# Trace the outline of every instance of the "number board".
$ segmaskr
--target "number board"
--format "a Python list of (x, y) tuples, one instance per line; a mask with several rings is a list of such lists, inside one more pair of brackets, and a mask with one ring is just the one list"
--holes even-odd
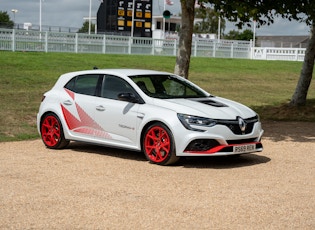
[[(152, 0), (135, 0), (135, 6), (133, 6), (133, 0), (119, 0), (117, 6), (117, 31), (131, 31), (132, 25), (132, 20), (134, 20), (134, 34), (140, 35), (145, 34), (152, 34), (151, 28), (152, 22)], [(134, 10), (134, 15), (133, 13)]]

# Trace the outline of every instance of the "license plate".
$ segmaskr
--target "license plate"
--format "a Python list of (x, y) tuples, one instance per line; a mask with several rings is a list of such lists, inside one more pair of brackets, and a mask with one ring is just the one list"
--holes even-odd
[(244, 145), (234, 146), (233, 148), (233, 152), (236, 153), (246, 153), (255, 151), (256, 147), (256, 145), (254, 144), (247, 144), (249, 145)]

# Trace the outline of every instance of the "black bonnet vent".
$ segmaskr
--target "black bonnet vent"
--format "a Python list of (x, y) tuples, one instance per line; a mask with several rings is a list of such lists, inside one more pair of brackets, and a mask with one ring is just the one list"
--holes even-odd
[(201, 103), (202, 103), (213, 106), (218, 107), (228, 107), (228, 106), (220, 102), (211, 100), (206, 100), (208, 101), (201, 101)]
[(217, 107), (228, 107), (228, 106), (224, 104), (217, 101), (206, 99), (208, 100), (200, 100), (199, 102), (212, 106)]

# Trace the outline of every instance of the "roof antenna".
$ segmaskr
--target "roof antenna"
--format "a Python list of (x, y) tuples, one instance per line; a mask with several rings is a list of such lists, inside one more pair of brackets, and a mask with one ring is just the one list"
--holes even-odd
[(99, 68), (96, 66), (93, 67), (94, 71), (95, 70)]

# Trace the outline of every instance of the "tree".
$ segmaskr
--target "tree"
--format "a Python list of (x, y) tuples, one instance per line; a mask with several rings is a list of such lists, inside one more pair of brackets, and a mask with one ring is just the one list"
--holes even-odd
[(174, 72), (179, 75), (183, 77), (188, 78), (188, 74), (190, 62), (191, 50), (192, 43), (193, 25), (194, 21), (195, 5), (195, 0), (181, 0), (181, 10), (182, 14), (181, 29), (179, 33), (179, 45)]
[[(212, 4), (216, 12), (220, 12), (222, 16), (232, 22), (235, 22), (239, 28), (246, 24), (250, 27), (252, 19), (256, 21), (258, 26), (265, 25), (269, 25), (273, 23), (275, 17), (279, 16), (291, 20), (296, 20), (311, 26), (311, 30), (309, 42), (306, 51), (303, 66), (297, 86), (291, 100), (290, 105), (295, 106), (305, 105), (308, 91), (311, 81), (313, 73), (315, 54), (315, 0), (301, 0), (297, 1), (279, 0), (276, 1), (272, 0), (199, 0), (199, 2), (204, 2)], [(192, 47), (187, 44), (191, 38), (189, 38), (192, 34), (182, 34), (180, 36), (179, 50), (176, 62), (175, 73), (179, 73), (182, 76), (188, 77), (188, 68), (179, 60), (186, 60), (189, 69), (189, 59), (191, 51), (187, 49)], [(193, 18), (191, 18), (194, 14), (194, 1), (192, 0), (181, 0), (181, 7), (183, 12), (186, 11), (186, 15), (182, 19), (182, 26), (184, 23), (186, 27), (191, 25), (188, 21), (190, 19), (193, 24)], [(189, 33), (190, 29), (186, 28), (185, 32)]]
[(253, 39), (253, 32), (254, 31), (247, 29), (241, 32), (234, 30), (229, 31), (229, 33), (223, 37), (226, 39), (235, 40), (240, 40), (249, 41)]
[(315, 54), (315, 1), (311, 0), (302, 0), (296, 1), (280, 0), (276, 1), (270, 0), (254, 0), (256, 1), (249, 0), (243, 1), (227, 0), (223, 1), (219, 0), (210, 0), (215, 5), (215, 9), (218, 10), (225, 9), (225, 16), (233, 21), (239, 20), (238, 25), (241, 27), (245, 23), (249, 24), (250, 20), (256, 20), (260, 26), (261, 25), (273, 23), (275, 17), (280, 16), (289, 20), (296, 20), (311, 26), (311, 30), (309, 42), (307, 46), (303, 65), (299, 80), (294, 93), (290, 102), (290, 105), (297, 106), (305, 105), (307, 96), (313, 73)]
[(12, 29), (14, 26), (14, 22), (11, 20), (10, 19), (9, 14), (7, 12), (1, 11), (0, 12), (0, 28), (8, 28)]
[[(195, 18), (198, 18), (202, 20), (200, 21), (195, 23), (194, 28), (194, 33), (213, 33), (217, 34), (218, 32), (219, 17), (221, 17), (219, 13), (215, 12), (213, 8), (207, 7), (199, 7), (195, 9)], [(225, 27), (225, 20), (221, 18), (220, 34), (224, 33)]]
[(315, 19), (312, 24), (311, 29), (310, 38), (306, 49), (305, 56), (302, 69), (301, 71), (299, 80), (294, 93), (291, 99), (290, 104), (292, 106), (301, 106), (306, 104), (307, 96), (310, 84), (312, 79), (314, 66), (315, 52)]
[[(78, 33), (88, 33), (89, 29), (89, 22), (87, 19), (83, 24), (81, 28), (79, 29)], [(90, 31), (91, 33), (95, 33), (95, 24), (91, 23), (91, 31)]]

